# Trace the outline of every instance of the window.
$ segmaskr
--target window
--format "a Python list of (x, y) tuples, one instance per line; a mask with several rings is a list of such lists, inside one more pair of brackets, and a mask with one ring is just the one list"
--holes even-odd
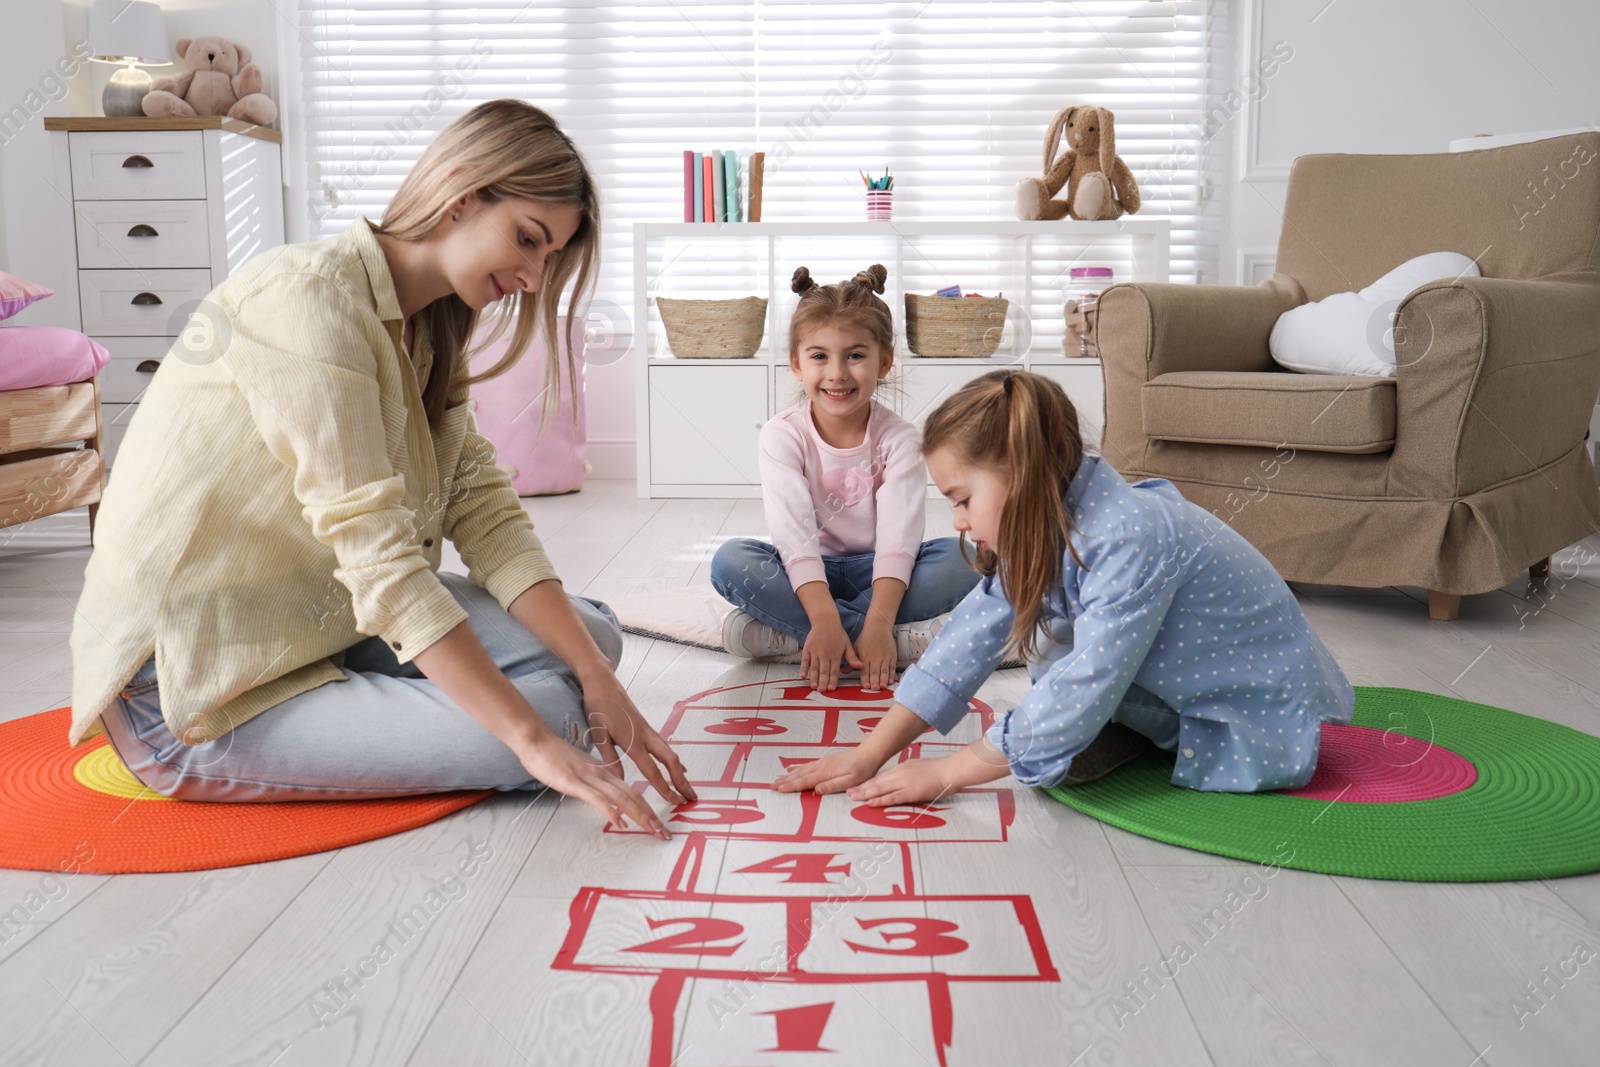
[(1083, 101), (1109, 106), (1116, 114), (1117, 148), (1140, 182), (1144, 214), (1172, 218), (1172, 280), (1217, 280), (1218, 234), (1202, 180), (1219, 158), (1207, 112), (1207, 86), (1220, 61), (1213, 4), (1207, 0), (1082, 0), (1078, 2), (681, 2), (646, 0), (630, 4), (489, 0), (458, 6), (439, 0), (300, 0), (300, 41), (310, 237), (334, 234), (362, 213), (375, 219), (435, 131), (478, 101), (504, 96), (522, 97), (552, 112), (589, 157), (604, 197), (605, 235), (600, 297), (623, 309), (632, 307), (632, 223), (682, 220), (682, 150), (766, 151), (765, 220), (865, 217), (859, 169), (895, 173), (895, 218), (1012, 218), (1015, 182), (1041, 173), (1043, 136), (1058, 108)]

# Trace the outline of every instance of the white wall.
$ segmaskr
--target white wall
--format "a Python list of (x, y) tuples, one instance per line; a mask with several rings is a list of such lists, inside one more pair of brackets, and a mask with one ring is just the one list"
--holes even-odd
[(1238, 0), (1239, 78), (1286, 48), (1293, 52), (1269, 77), (1250, 83), (1259, 95), (1230, 122), (1234, 178), (1222, 260), (1225, 280), (1248, 282), (1251, 268), (1269, 273), (1279, 236), (1288, 168), (1295, 156), (1321, 152), (1400, 153), (1445, 151), (1450, 140), (1476, 135), (1600, 125), (1600, 66), (1594, 55), (1600, 36), (1600, 6), (1553, 0)]
[[(57, 189), (52, 170), (49, 135), (43, 129), (44, 116), (68, 114), (68, 90), (55, 65), (71, 70), (69, 49), (60, 6), (43, 3), (21, 3), (7, 6), (5, 32), (0, 34), (0, 268), (38, 283), (57, 289), (72, 255), (65, 236), (55, 233), (61, 197), (71, 191)], [(77, 325), (77, 311), (56, 298), (38, 302), (12, 321), (52, 325)]]
[[(6, 5), (6, 31), (0, 35), (0, 121), (19, 103), (29, 115), (27, 123), (0, 126), (0, 268), (57, 289), (73, 260), (69, 234), (59, 233), (57, 202), (70, 198), (70, 190), (61, 188), (53, 171), (50, 136), (43, 129), (43, 116), (100, 115), (100, 95), (115, 67), (103, 63), (82, 62), (62, 93), (51, 75), (56, 65), (87, 33), (89, 0), (29, 0)], [(169, 40), (215, 33), (246, 45), (265, 73), (266, 92), (281, 103), (279, 47), (281, 28), (272, 4), (261, 0), (159, 0)], [(53, 297), (37, 303), (12, 322), (78, 326), (78, 310)], [(153, 77), (172, 76), (183, 68), (173, 65), (145, 68)]]

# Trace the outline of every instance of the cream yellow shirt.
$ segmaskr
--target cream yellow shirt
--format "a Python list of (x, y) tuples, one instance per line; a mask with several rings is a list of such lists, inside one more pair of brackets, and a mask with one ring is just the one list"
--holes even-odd
[(327, 682), (343, 681), (343, 649), (378, 634), (405, 663), (467, 617), (437, 576), (443, 538), (453, 541), (473, 580), (506, 607), (529, 586), (557, 576), (489, 441), (477, 433), (465, 386), (453, 386), (439, 432), (430, 433), (420, 394), (432, 364), (427, 338), (416, 338), (416, 366), (402, 347), (402, 319), (388, 265), (368, 222), (360, 219), (339, 237), (266, 251), (212, 292), (202, 312), (213, 324), (210, 338), (197, 318), (161, 363), (127, 431), (98, 512), (95, 541), (70, 637), (73, 671), (71, 743), (99, 731), (99, 716), (154, 651), (164, 719), (174, 735), (189, 745), (212, 740), (275, 704)]

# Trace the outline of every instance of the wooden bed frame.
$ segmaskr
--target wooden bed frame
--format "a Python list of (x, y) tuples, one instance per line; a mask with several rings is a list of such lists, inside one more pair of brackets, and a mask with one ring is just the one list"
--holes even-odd
[(0, 529), (87, 505), (91, 544), (98, 505), (104, 485), (103, 435), (98, 375), (88, 380), (71, 384), (0, 392)]

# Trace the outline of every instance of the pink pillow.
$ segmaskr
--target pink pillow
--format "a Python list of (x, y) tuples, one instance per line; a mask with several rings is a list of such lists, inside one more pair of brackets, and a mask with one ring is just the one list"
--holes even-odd
[(53, 291), (10, 274), (0, 271), (0, 320), (14, 316), (33, 303), (46, 297), (53, 295)]
[(0, 390), (12, 390), (75, 383), (91, 379), (106, 363), (110, 355), (105, 348), (84, 334), (67, 328), (40, 326), (0, 326)]

